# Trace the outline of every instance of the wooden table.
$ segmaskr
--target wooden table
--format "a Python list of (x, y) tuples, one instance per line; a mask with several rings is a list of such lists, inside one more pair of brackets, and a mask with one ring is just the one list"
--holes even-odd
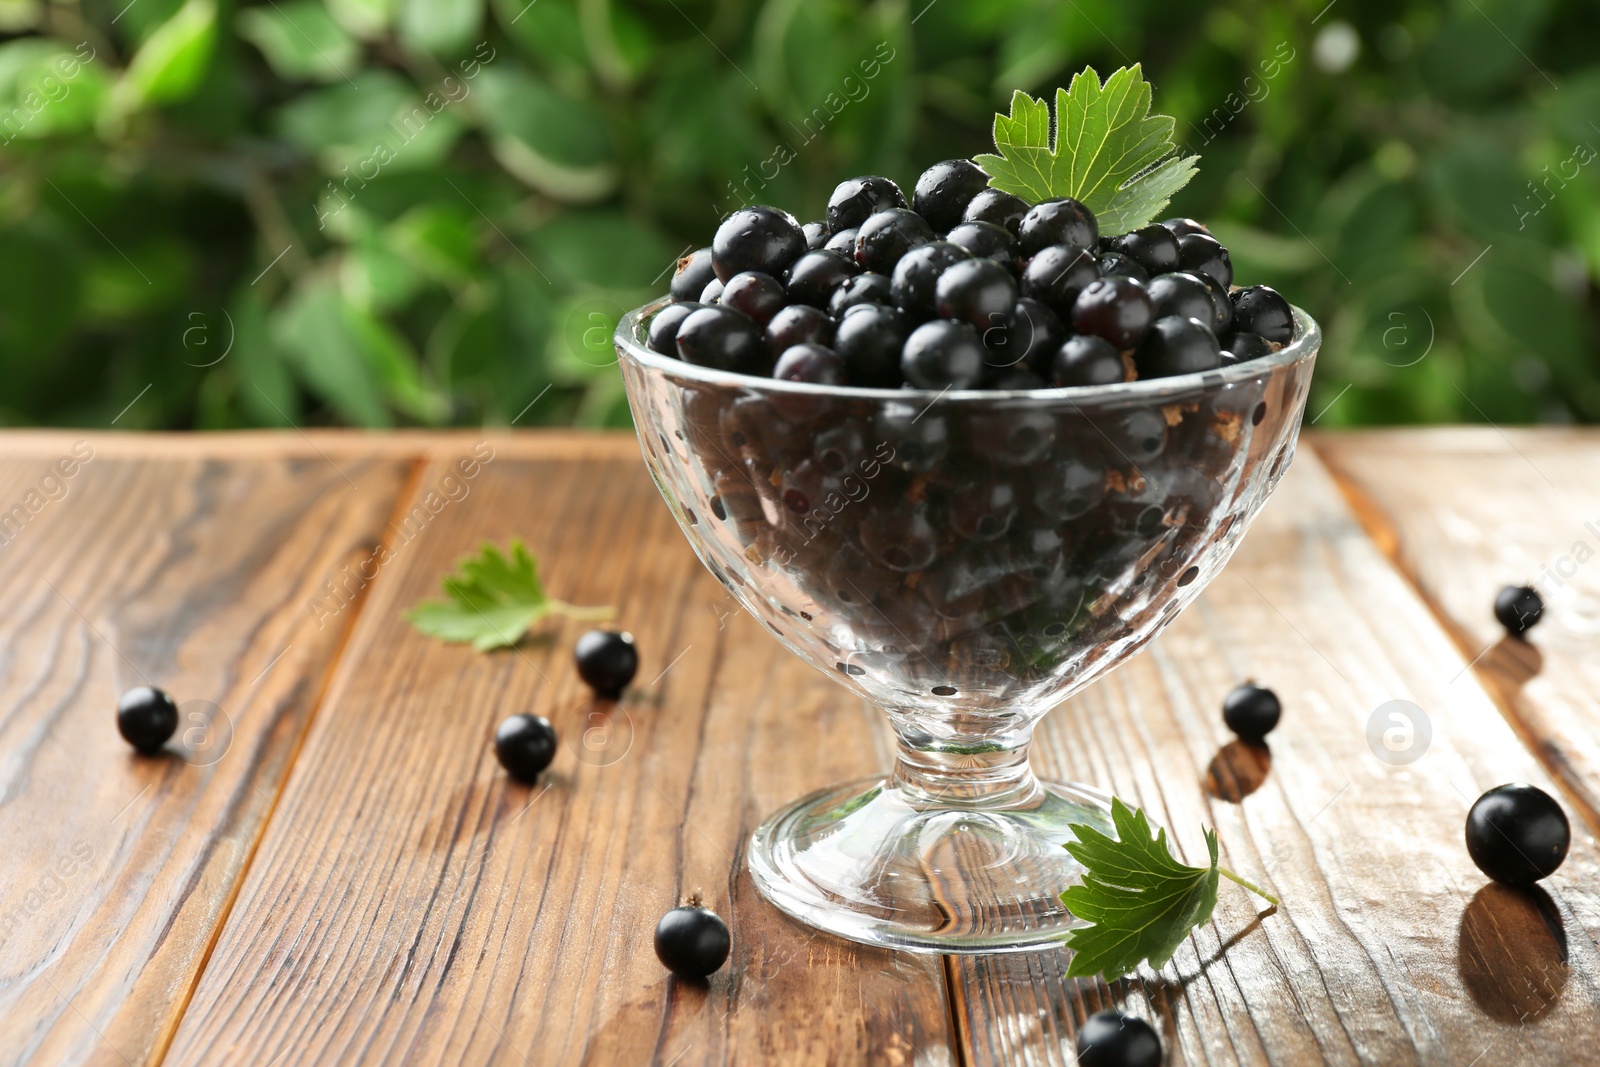
[[(1167, 967), (1112, 984), (1064, 979), (1064, 953), (942, 959), (861, 948), (794, 925), (757, 897), (743, 868), (743, 843), (761, 817), (800, 792), (887, 766), (886, 724), (765, 636), (696, 561), (655, 494), (630, 437), (532, 434), (137, 436), (34, 432), (0, 435), (0, 957), (0, 1063), (211, 1064), (1071, 1064), (1074, 1026), (1113, 1004), (1152, 1019), (1177, 1063), (1568, 1064), (1600, 1057), (1600, 658), (1600, 434), (1476, 429), (1313, 436), (1228, 569), (1155, 645), (1047, 717), (1034, 752), (1041, 772), (1100, 785), (1146, 807), (1188, 857), (1203, 855), (1202, 827), (1219, 829), (1225, 864), (1277, 891), (1284, 906), (1262, 917), (1250, 895), (1225, 885), (1213, 921), (1196, 930)], [(555, 623), (515, 650), (487, 655), (421, 638), (400, 617), (462, 553), (516, 536), (535, 548), (554, 596), (615, 606), (643, 650), (638, 692), (610, 717), (588, 702), (568, 658), (579, 623)], [(1567, 864), (1531, 895), (1489, 885), (1466, 857), (1461, 825), (1483, 789), (1522, 778), (1558, 793), (1574, 820)], [(693, 890), (731, 921), (734, 955), (705, 988), (671, 980), (649, 949), (654, 920)], [(533, 789), (508, 782), (491, 755), (492, 726), (514, 710), (549, 715), (565, 740), (551, 772)], [(118, 693), (142, 681), (167, 688), (182, 704), (181, 740), (156, 759), (134, 757), (111, 723)], [(1221, 695), (1248, 675), (1276, 688), (1288, 708), (1266, 756), (1231, 741), (1218, 714)], [(1432, 741), (1414, 763), (1380, 762), (1366, 740), (1373, 711), (1398, 698), (1425, 709)], [(1528, 645), (1500, 638), (1489, 609), (1498, 586), (1547, 572), (1548, 616)]]

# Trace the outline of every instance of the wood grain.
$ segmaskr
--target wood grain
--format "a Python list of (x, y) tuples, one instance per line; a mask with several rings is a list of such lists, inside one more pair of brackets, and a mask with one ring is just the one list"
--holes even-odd
[[(116, 457), (105, 436), (54, 435), (48, 449), (0, 449), (0, 720), (0, 967), (0, 1063), (154, 1063), (181, 1014), (359, 603), (319, 619), (305, 608), (318, 586), (375, 543), (401, 491), (410, 464), (394, 459), (348, 459), (337, 469), (315, 454), (218, 461), (193, 441), (187, 453), (132, 461)], [(156, 758), (137, 757), (115, 732), (114, 714), (120, 692), (139, 683), (162, 686), (180, 703), (179, 736)]]
[[(762, 634), (696, 561), (654, 491), (631, 439), (613, 439), (608, 454), (574, 459), (498, 459), (480, 475), (469, 499), (450, 508), (385, 566), (172, 1046), (167, 1063), (898, 1064), (956, 1064), (940, 960), (859, 948), (797, 927), (757, 898), (743, 867), (743, 843), (759, 819), (800, 792), (887, 765), (884, 724)], [(542, 560), (551, 594), (576, 603), (613, 603), (643, 652), (638, 681), (623, 704), (609, 711), (589, 702), (567, 657), (581, 624), (559, 623), (514, 651), (485, 656), (417, 636), (398, 613), (435, 589), (441, 572), (484, 539), (500, 541), (524, 536)], [(659, 915), (695, 890), (730, 921), (735, 944), (730, 964), (704, 985), (671, 979), (654, 958), (650, 936)], [(488, 743), (497, 720), (523, 710), (549, 715), (564, 743), (544, 781), (531, 789), (506, 780)], [(443, 455), (418, 480), (419, 494), (450, 469)]]
[[(1577, 430), (1485, 430), (1444, 433), (1402, 431), (1325, 437), (1319, 442), (1321, 451), (1355, 501), (1364, 523), (1418, 588), (1528, 744), (1572, 794), (1594, 825), (1600, 825), (1600, 658), (1595, 657), (1595, 638), (1600, 626), (1600, 432)], [(1547, 603), (1545, 615), (1524, 641), (1508, 637), (1493, 615), (1494, 597), (1503, 586), (1533, 583)]]
[[(1112, 984), (1064, 979), (1065, 954), (960, 959), (954, 963), (956, 1008), (972, 1064), (1071, 1064), (1074, 1029), (1089, 1012), (1120, 1005), (1153, 1020), (1176, 1063), (1565, 1064), (1592, 1060), (1600, 1005), (1600, 849), (1580, 820), (1566, 865), (1532, 894), (1489, 885), (1465, 853), (1462, 830), (1468, 806), (1485, 788), (1513, 779), (1549, 784), (1427, 609), (1357, 524), (1327, 472), (1308, 448), (1304, 450), (1224, 573), (1152, 647), (1047, 717), (1034, 748), (1040, 771), (1098, 785), (1145, 807), (1192, 863), (1204, 858), (1202, 826), (1219, 830), (1223, 864), (1277, 892), (1284, 906), (1261, 916), (1256, 898), (1224, 881), (1213, 921), (1195, 931), (1168, 966)], [(1277, 690), (1287, 710), (1266, 754), (1242, 754), (1221, 722), (1220, 702), (1229, 688), (1250, 676)], [(1432, 745), (1408, 767), (1381, 762), (1367, 744), (1368, 716), (1393, 698), (1415, 701), (1432, 720)]]

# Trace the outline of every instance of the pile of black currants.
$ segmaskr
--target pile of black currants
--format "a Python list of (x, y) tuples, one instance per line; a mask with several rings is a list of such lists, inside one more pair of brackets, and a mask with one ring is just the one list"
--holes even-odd
[(672, 303), (656, 313), (649, 326), (648, 347), (658, 353), (722, 371), (830, 386), (881, 388), (1014, 390), (1098, 385), (1200, 372), (1267, 355), (1291, 341), (1294, 322), (1288, 301), (1267, 285), (1234, 289), (1230, 252), (1199, 223), (1182, 217), (1103, 238), (1093, 213), (1071, 197), (1032, 204), (988, 185), (989, 176), (970, 160), (948, 160), (928, 168), (917, 181), (910, 206), (896, 183), (878, 175), (849, 179), (834, 189), (825, 219), (804, 224), (770, 205), (740, 208), (723, 220), (711, 245), (681, 259), (671, 285)]

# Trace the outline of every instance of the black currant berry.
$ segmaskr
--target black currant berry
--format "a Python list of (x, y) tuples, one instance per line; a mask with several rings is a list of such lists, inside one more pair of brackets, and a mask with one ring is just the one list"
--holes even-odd
[(1514, 886), (1526, 886), (1550, 875), (1564, 862), (1570, 843), (1570, 824), (1559, 803), (1543, 790), (1525, 783), (1514, 783), (1491, 788), (1474, 803), (1467, 816), (1465, 833), (1469, 856), (1482, 872), (1495, 881)]
[(1047, 246), (1060, 244), (1075, 248), (1094, 249), (1099, 235), (1098, 226), (1094, 216), (1084, 205), (1071, 198), (1060, 198), (1041, 202), (1029, 209), (1019, 224), (1020, 251), (1023, 258), (1029, 258)]
[(988, 174), (968, 159), (954, 159), (936, 163), (923, 172), (916, 182), (913, 195), (913, 207), (937, 231), (945, 231), (962, 221), (964, 212), (972, 199), (987, 187)]
[(1155, 1030), (1144, 1020), (1110, 1009), (1090, 1016), (1078, 1031), (1076, 1038), (1076, 1063), (1081, 1067), (1160, 1067), (1162, 1056), (1161, 1042)]
[(1058, 386), (1097, 386), (1124, 382), (1126, 375), (1126, 369), (1120, 354), (1109, 342), (1098, 336), (1080, 334), (1069, 339), (1059, 347), (1052, 364), (1052, 382)]
[(1520, 637), (1540, 621), (1544, 608), (1544, 603), (1538, 591), (1529, 586), (1507, 586), (1496, 595), (1494, 610), (1496, 618), (1511, 636)]
[(862, 522), (858, 531), (862, 547), (876, 560), (893, 571), (904, 573), (924, 569), (937, 558), (939, 542), (938, 534), (926, 515), (925, 506), (919, 505), (881, 509), (866, 517)]
[[(991, 369), (989, 385), (996, 387), (993, 380), (999, 371), (1014, 368), (1025, 368), (1038, 375), (1048, 374), (1055, 355), (1068, 333), (1060, 318), (1050, 307), (1034, 299), (1023, 297), (1017, 300), (1003, 326), (991, 327), (983, 332), (982, 338), (989, 353), (988, 362)], [(1019, 385), (1012, 385), (1007, 388), (1024, 388)]]
[(1174, 272), (1153, 276), (1147, 286), (1157, 317), (1176, 316), (1194, 318), (1210, 326), (1214, 320), (1215, 310), (1210, 292), (1203, 281), (1197, 276), (1180, 272)]
[(1274, 349), (1261, 335), (1240, 331), (1231, 334), (1224, 346), (1225, 352), (1232, 355), (1235, 361), (1242, 362), (1260, 358), (1271, 353)]
[(816, 343), (803, 343), (789, 347), (778, 359), (772, 373), (773, 379), (830, 386), (841, 386), (849, 383), (845, 364), (832, 348)]
[(906, 381), (915, 388), (932, 390), (967, 389), (977, 385), (984, 371), (984, 350), (978, 331), (969, 323), (937, 318), (916, 328), (905, 341), (901, 358), (901, 371)]
[(906, 199), (897, 184), (884, 176), (863, 176), (842, 181), (831, 194), (827, 210), (827, 225), (835, 233), (844, 229), (861, 226), (872, 214), (888, 209), (903, 209), (907, 207)]
[(1098, 257), (1098, 264), (1101, 275), (1106, 277), (1119, 276), (1131, 278), (1142, 283), (1148, 283), (1151, 273), (1130, 257), (1118, 252), (1103, 252)]
[(1234, 290), (1231, 295), (1234, 310), (1233, 325), (1235, 329), (1255, 333), (1274, 343), (1287, 344), (1293, 336), (1293, 318), (1291, 308), (1287, 300), (1273, 288), (1262, 284)]
[(862, 269), (890, 275), (897, 261), (910, 249), (934, 240), (935, 236), (931, 228), (921, 216), (905, 208), (891, 208), (876, 213), (867, 218), (858, 228), (854, 256), (857, 265)]
[(892, 296), (895, 305), (918, 319), (932, 318), (936, 313), (935, 284), (940, 274), (953, 263), (971, 257), (966, 250), (947, 241), (938, 240), (914, 248), (903, 255), (895, 266), (892, 278)]
[(892, 306), (894, 301), (890, 276), (872, 271), (865, 271), (846, 280), (835, 289), (829, 298), (828, 307), (829, 313), (837, 318), (850, 308), (862, 304)]
[(678, 357), (689, 363), (719, 370), (750, 374), (764, 374), (765, 354), (762, 332), (753, 320), (743, 313), (720, 307), (705, 307), (694, 311), (679, 327), (676, 338)]
[(1034, 502), (1037, 508), (1047, 516), (1060, 522), (1067, 522), (1083, 516), (1103, 501), (1106, 491), (1104, 470), (1077, 457), (1070, 456), (1054, 460), (1034, 478)]
[(692, 312), (706, 306), (695, 302), (667, 304), (651, 318), (647, 335), (647, 347), (653, 352), (677, 358), (676, 336), (679, 328)]
[(1189, 218), (1178, 217), (1160, 221), (1160, 225), (1172, 232), (1175, 237), (1180, 239), (1185, 236), (1194, 234), (1211, 236), (1209, 229), (1199, 222)]
[(140, 753), (146, 755), (154, 754), (172, 737), (178, 724), (178, 709), (172, 698), (163, 690), (147, 686), (139, 686), (126, 691), (119, 700), (117, 712), (117, 727), (122, 737)]
[(1179, 269), (1180, 259), (1177, 239), (1169, 229), (1159, 225), (1151, 225), (1111, 238), (1111, 250), (1130, 256), (1153, 275), (1171, 272)]
[(721, 295), (724, 289), (724, 283), (719, 279), (713, 278), (701, 292), (698, 302), (709, 307), (719, 304)]
[(672, 909), (659, 921), (654, 934), (655, 951), (661, 963), (677, 976), (702, 980), (720, 968), (729, 956), (731, 940), (727, 924), (714, 912), (697, 904)]
[(1046, 380), (1022, 364), (992, 370), (982, 383), (983, 388), (998, 391), (1022, 391), (1046, 388), (1049, 384)]
[(1015, 236), (1019, 233), (1022, 220), (1031, 206), (1021, 198), (997, 189), (990, 188), (977, 193), (967, 206), (960, 221), (967, 222), (983, 222), (999, 225)]
[(746, 271), (735, 275), (726, 282), (719, 302), (722, 306), (745, 313), (760, 326), (764, 327), (778, 311), (789, 302), (783, 284), (770, 275), (752, 271)]
[(632, 635), (625, 632), (602, 630), (591, 630), (580, 636), (575, 646), (575, 660), (580, 677), (602, 699), (614, 700), (619, 698), (637, 671), (638, 656)]
[(943, 415), (929, 410), (930, 405), (924, 402), (893, 401), (883, 404), (873, 419), (873, 432), (876, 437), (890, 444), (894, 450), (893, 465), (914, 473), (929, 471), (939, 464), (947, 454), (949, 446), (949, 426)]
[(844, 230), (831, 234), (822, 247), (826, 250), (838, 252), (854, 262), (854, 254), (855, 242), (859, 230), (855, 227), (851, 227)]
[(901, 352), (906, 339), (906, 325), (902, 316), (893, 309), (876, 305), (862, 305), (851, 309), (838, 323), (832, 347), (844, 362), (849, 380), (856, 387), (894, 389), (902, 385)]
[(1211, 297), (1213, 306), (1213, 317), (1207, 324), (1212, 328), (1213, 332), (1220, 338), (1232, 328), (1233, 307), (1228, 287), (1219, 282), (1210, 275), (1194, 272), (1194, 277), (1198, 278), (1206, 287)]
[(1207, 275), (1217, 280), (1225, 289), (1232, 284), (1233, 270), (1229, 250), (1214, 238), (1206, 234), (1190, 233), (1178, 237), (1180, 269)]
[(1281, 704), (1276, 694), (1270, 689), (1246, 682), (1230, 691), (1223, 702), (1223, 718), (1228, 728), (1243, 740), (1259, 744), (1278, 724), (1281, 716)]
[(670, 290), (673, 301), (696, 301), (708, 283), (715, 278), (711, 248), (702, 248), (680, 258), (677, 262)]
[(1221, 350), (1215, 336), (1206, 324), (1197, 319), (1173, 315), (1156, 319), (1144, 336), (1135, 352), (1135, 362), (1140, 378), (1160, 378), (1214, 369), (1222, 365)]
[(815, 250), (823, 247), (831, 235), (831, 231), (826, 222), (821, 220), (807, 222), (802, 225), (802, 231), (805, 237), (807, 250)]
[(939, 276), (935, 285), (935, 300), (938, 316), (963, 321), (982, 331), (995, 327), (1004, 327), (1018, 297), (1017, 284), (1007, 269), (991, 259), (975, 258), (962, 260), (948, 267)]
[(757, 271), (778, 277), (807, 249), (806, 238), (799, 224), (792, 215), (774, 207), (759, 205), (735, 210), (719, 226), (711, 246), (715, 276), (725, 282), (741, 271)]
[(1144, 335), (1154, 317), (1153, 303), (1147, 290), (1141, 283), (1125, 277), (1114, 276), (1102, 278), (1088, 284), (1079, 295), (1072, 309), (1073, 325), (1079, 333), (1103, 337), (1120, 351), (1134, 347)]
[(791, 302), (825, 309), (833, 292), (858, 271), (852, 256), (828, 250), (809, 251), (797, 259), (786, 276), (786, 287)]
[(830, 316), (816, 307), (802, 304), (792, 304), (778, 311), (766, 326), (765, 337), (769, 353), (781, 353), (791, 346), (804, 343), (832, 344), (836, 324)]
[(494, 742), (497, 759), (508, 773), (519, 781), (531, 784), (552, 762), (557, 751), (557, 735), (549, 720), (541, 716), (529, 714), (515, 714), (502, 721), (497, 727)]
[(1063, 245), (1052, 245), (1040, 250), (1027, 263), (1022, 273), (1021, 288), (1023, 295), (1043, 302), (1063, 317), (1070, 317), (1077, 297), (1088, 284), (1100, 277), (1100, 271), (1093, 254), (1089, 250)]
[(1005, 479), (982, 477), (954, 487), (949, 492), (948, 514), (951, 527), (960, 537), (970, 540), (991, 541), (1006, 535), (1018, 513), (1019, 501), (1015, 486)]
[(975, 257), (988, 258), (1014, 271), (1017, 267), (1017, 240), (1002, 226), (987, 222), (963, 222), (949, 231), (944, 239), (962, 248)]

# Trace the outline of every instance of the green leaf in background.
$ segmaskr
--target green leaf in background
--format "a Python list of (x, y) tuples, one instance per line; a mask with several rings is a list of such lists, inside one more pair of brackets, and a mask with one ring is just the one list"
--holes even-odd
[(396, 0), (328, 0), (327, 6), (334, 19), (348, 32), (363, 39), (371, 39), (380, 36), (393, 19)]
[(1118, 69), (1103, 83), (1091, 67), (1074, 76), (1070, 90), (1057, 88), (1054, 123), (1047, 103), (1018, 90), (1013, 95), (1009, 115), (995, 115), (993, 135), (998, 155), (977, 155), (974, 160), (991, 175), (991, 185), (1034, 203), (1056, 197), (1074, 197), (1095, 213), (1102, 234), (1120, 234), (1150, 223), (1196, 172), (1196, 156), (1167, 158), (1176, 148), (1172, 138), (1176, 121), (1168, 116), (1150, 115), (1151, 89), (1137, 64)]
[(250, 7), (239, 12), (237, 19), (240, 34), (259, 48), (277, 74), (288, 80), (308, 80), (330, 82), (348, 77), (360, 57), (360, 46), (334, 18), (321, 0), (288, 0), (265, 7)]
[(148, 104), (167, 104), (185, 99), (199, 87), (214, 52), (217, 34), (217, 10), (215, 0), (187, 0), (181, 8), (151, 34), (138, 49), (122, 79), (112, 92), (112, 105), (119, 112), (131, 111)]
[(492, 134), (491, 147), (497, 160), (518, 179), (556, 199), (574, 203), (587, 203), (605, 198), (614, 190), (619, 176), (612, 162), (615, 147), (603, 114), (589, 102), (556, 91), (527, 72), (512, 68), (509, 59), (500, 59), (495, 66), (485, 67), (478, 76), (479, 110)]
[(47, 38), (25, 38), (0, 44), (0, 140), (8, 141), (18, 137), (31, 139), (90, 131), (107, 93), (106, 65), (98, 60), (96, 51), (86, 43), (75, 47)]
[(538, 577), (537, 562), (520, 539), (511, 540), (509, 557), (493, 544), (484, 543), (477, 554), (460, 559), (455, 573), (444, 578), (442, 584), (448, 600), (423, 600), (404, 614), (420, 632), (450, 643), (469, 643), (479, 652), (515, 645), (537, 621), (552, 614), (587, 620), (608, 620), (614, 613), (611, 607), (579, 607), (549, 597)]
[[(1063, 846), (1085, 869), (1082, 881), (1062, 892), (1061, 899), (1073, 916), (1092, 925), (1073, 928), (1064, 944), (1075, 951), (1067, 973), (1070, 978), (1103, 974), (1108, 981), (1131, 972), (1146, 958), (1157, 970), (1167, 962), (1192, 928), (1208, 921), (1216, 904), (1219, 873), (1216, 831), (1204, 831), (1211, 864), (1207, 867), (1190, 867), (1171, 857), (1164, 828), (1153, 835), (1145, 813), (1113, 797), (1111, 815), (1118, 837), (1114, 839), (1085, 824), (1070, 826), (1077, 839)], [(1227, 871), (1229, 877), (1276, 904), (1277, 900)]]
[(398, 29), (401, 40), (408, 46), (433, 55), (446, 56), (466, 51), (480, 38), (484, 9), (484, 0), (398, 0)]

